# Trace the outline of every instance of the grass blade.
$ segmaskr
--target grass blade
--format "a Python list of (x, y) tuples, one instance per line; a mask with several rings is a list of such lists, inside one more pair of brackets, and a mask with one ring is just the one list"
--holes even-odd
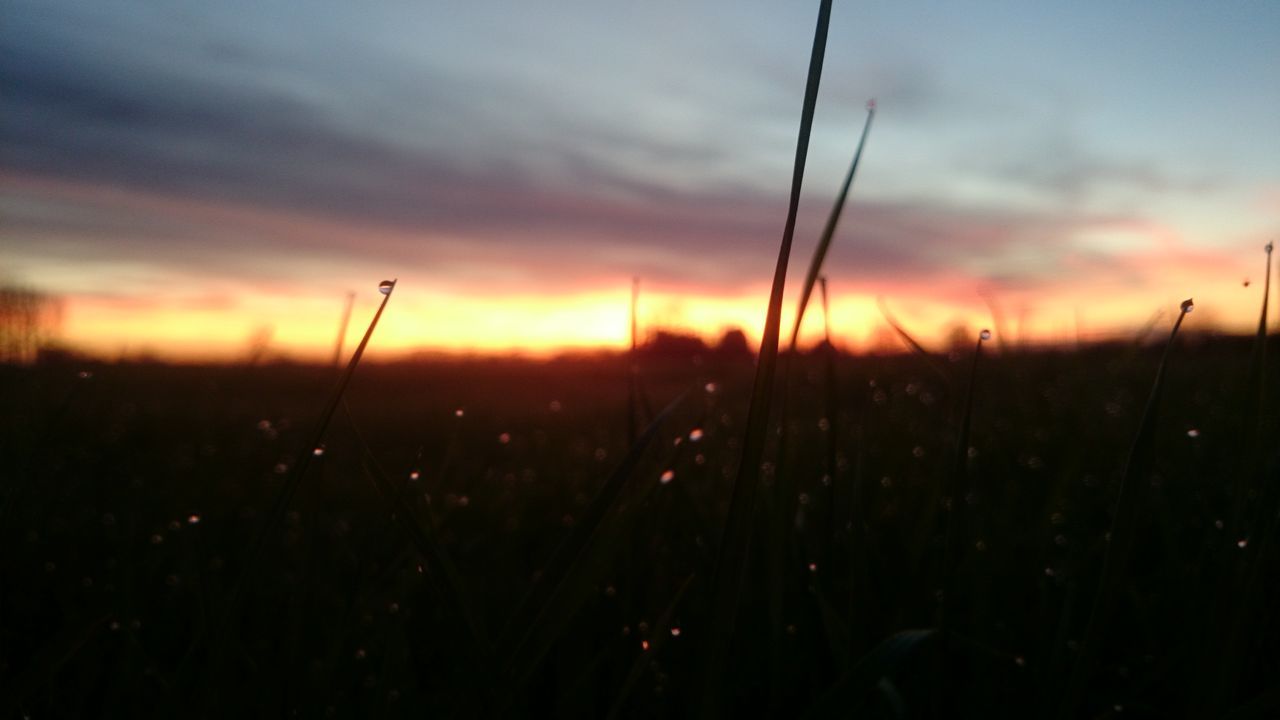
[(936, 633), (933, 629), (901, 631), (887, 638), (865, 655), (839, 678), (833, 686), (804, 714), (805, 718), (845, 717), (862, 705), (870, 691), (877, 686), (882, 678), (891, 676), (915, 656)]
[(634, 477), (641, 458), (663, 424), (690, 393), (686, 391), (660, 412), (602, 486), (571, 532), (557, 548), (536, 582), (515, 612), (507, 626), (505, 648), (505, 674), (519, 682), (528, 677), (574, 615), (582, 598), (578, 591), (594, 568), (593, 555), (600, 549), (603, 522), (614, 508), (623, 490)]
[(302, 450), (298, 461), (289, 475), (281, 492), (249, 546), (240, 572), (228, 592), (221, 618), (217, 626), (220, 630), (213, 639), (209, 664), (210, 668), (205, 689), (215, 695), (201, 704), (205, 714), (217, 713), (216, 698), (221, 680), (219, 674), (228, 651), (233, 631), (233, 621), (243, 589), (257, 567), (267, 536), (281, 521), (289, 504), (305, 476), (315, 451), (319, 447), (330, 422), (358, 365), (396, 285), (396, 279), (380, 282), (379, 289), (384, 297), (354, 354), (338, 380)]
[(774, 386), (785, 279), (795, 227), (810, 136), (820, 82), (831, 9), (831, 0), (821, 0), (811, 55), (796, 152), (789, 207), (773, 281), (756, 371), (741, 459), (719, 548), (711, 595), (712, 620), (706, 644), (703, 714), (714, 717), (720, 715), (721, 684), (733, 637), (735, 613), (744, 573), (767, 432), (769, 412)]
[(948, 370), (938, 362), (933, 354), (922, 346), (907, 332), (890, 312), (882, 296), (877, 298), (877, 306), (885, 320), (895, 332), (914, 353), (923, 359), (932, 371), (949, 387), (954, 383)]
[(1070, 677), (1059, 712), (1060, 718), (1078, 717), (1084, 692), (1100, 654), (1103, 631), (1118, 596), (1122, 593), (1129, 559), (1138, 533), (1139, 511), (1144, 508), (1149, 489), (1147, 474), (1154, 435), (1155, 419), (1162, 395), (1166, 370), (1176, 336), (1185, 317), (1195, 307), (1189, 298), (1181, 304), (1181, 310), (1174, 324), (1157, 370), (1155, 380), (1130, 451), (1121, 481), (1102, 570), (1091, 613), (1080, 647), (1080, 653)]
[(245, 569), (242, 573), (241, 580), (249, 574), (249, 565), (255, 562), (268, 533), (283, 517), (289, 504), (300, 485), (321, 442), (331, 420), (360, 361), (395, 287), (396, 280), (382, 281), (379, 287), (384, 296), (381, 303), (357, 348), (326, 403), (284, 487), (260, 529), (250, 549)]
[(849, 192), (855, 176), (876, 109), (875, 100), (870, 100), (867, 105), (867, 116), (860, 139), (843, 184), (830, 213), (810, 263), (801, 294), (789, 346), (791, 353), (795, 352), (803, 317), (840, 219)]
[(696, 574), (690, 576), (682, 583), (673, 599), (654, 625), (650, 641), (646, 650), (636, 657), (608, 713), (606, 718), (618, 718), (626, 702), (647, 669), (672, 635), (672, 620), (676, 610), (696, 578)]
[(942, 647), (941, 654), (944, 665), (944, 698), (951, 697), (949, 663), (947, 663), (950, 636), (954, 629), (955, 601), (958, 596), (957, 587), (958, 567), (967, 538), (967, 499), (969, 492), (967, 469), (969, 438), (978, 364), (982, 354), (983, 342), (991, 337), (990, 331), (985, 329), (980, 332), (975, 348), (969, 379), (960, 413), (960, 427), (957, 435), (956, 448), (948, 484), (944, 494), (947, 513), (944, 552), (942, 567), (942, 600), (939, 606), (939, 623)]
[(346, 301), (335, 344), (335, 349), (332, 364), (335, 368), (339, 366), (342, 352), (356, 295), (355, 291), (348, 291)]

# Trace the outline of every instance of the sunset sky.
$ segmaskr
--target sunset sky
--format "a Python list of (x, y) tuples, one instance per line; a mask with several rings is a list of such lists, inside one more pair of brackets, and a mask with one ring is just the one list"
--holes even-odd
[[(400, 279), (374, 344), (384, 355), (411, 349), (544, 352), (625, 343), (631, 277), (642, 278), (641, 326), (694, 331), (711, 337), (734, 325), (758, 337), (783, 224), (817, 2), (471, 3), (235, 0), (150, 2), (6, 0), (0, 16), (0, 280), (64, 297), (62, 340), (110, 356), (143, 352), (180, 357), (238, 358), (268, 328), (276, 352), (320, 357), (330, 353), (348, 290), (357, 293), (352, 335), (369, 320), (383, 279)], [(827, 268), (838, 344), (861, 349), (883, 332), (878, 295), (922, 338), (939, 340), (952, 325), (990, 326), (989, 300), (1004, 310), (1006, 334), (1038, 341), (1125, 333), (1194, 295), (1194, 324), (1244, 331), (1257, 324), (1267, 241), (1280, 239), (1280, 2), (837, 2), (832, 17), (788, 296), (793, 299), (874, 97), (880, 107)]]

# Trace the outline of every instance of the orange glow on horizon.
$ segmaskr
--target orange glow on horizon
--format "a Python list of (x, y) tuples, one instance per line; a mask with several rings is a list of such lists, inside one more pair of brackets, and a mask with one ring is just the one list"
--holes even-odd
[[(139, 306), (73, 296), (67, 299), (61, 336), (68, 345), (104, 357), (155, 356), (163, 359), (233, 361), (249, 356), (255, 337), (266, 346), (266, 356), (326, 362), (332, 355), (344, 299), (309, 295), (294, 297), (247, 293), (225, 307)], [(393, 359), (420, 351), (547, 357), (568, 350), (623, 350), (629, 346), (629, 289), (550, 296), (518, 295), (473, 298), (417, 290), (401, 281), (390, 301), (369, 349), (369, 358)], [(1062, 291), (1037, 295), (1034, 305), (1014, 296), (995, 299), (1004, 323), (1002, 341), (1037, 344), (1097, 340), (1133, 333), (1162, 309), (1170, 319), (1182, 297), (1169, 296), (1162, 305), (1140, 291), (1110, 295), (1105, 303), (1089, 303), (1088, 298)], [(758, 294), (739, 296), (686, 295), (664, 292), (642, 294), (639, 310), (641, 342), (657, 330), (696, 334), (711, 344), (732, 327), (744, 330), (753, 344), (759, 344), (767, 295), (762, 289)], [(889, 309), (914, 337), (933, 348), (943, 349), (958, 326), (974, 336), (982, 328), (998, 329), (987, 304), (976, 293), (968, 304), (907, 294), (885, 298)], [(831, 298), (832, 339), (838, 346), (857, 351), (900, 348), (871, 295), (843, 294)], [(1222, 328), (1245, 333), (1256, 322), (1260, 293), (1239, 285), (1203, 287), (1195, 295), (1197, 312), (1186, 329)], [(359, 340), (381, 299), (373, 287), (357, 298), (344, 345), (348, 353)], [(816, 299), (808, 310), (801, 335), (802, 348), (822, 339), (822, 308)], [(782, 343), (786, 343), (795, 312), (794, 301), (784, 306)]]

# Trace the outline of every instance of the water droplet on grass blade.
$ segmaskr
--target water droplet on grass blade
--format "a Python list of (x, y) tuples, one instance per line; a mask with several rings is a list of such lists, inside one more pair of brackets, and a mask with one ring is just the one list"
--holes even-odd
[(679, 637), (682, 632), (681, 628), (677, 627), (673, 627), (669, 630), (672, 637)]
[(700, 441), (704, 435), (703, 431), (699, 428), (695, 428), (689, 432), (689, 437), (688, 435), (690, 441), (695, 442)]
[(313, 456), (320, 457), (324, 455), (325, 451), (325, 447), (322, 445), (313, 448)]
[(980, 334), (980, 339), (985, 341), (991, 339), (991, 332), (987, 329), (983, 329)]
[(1271, 253), (1272, 252), (1274, 247), (1274, 243), (1272, 242), (1268, 242), (1264, 248), (1267, 253)]
[(1198, 438), (1200, 435), (1200, 430), (1193, 428), (1187, 431), (1187, 436), (1191, 438)]
[(674, 478), (675, 474), (673, 470), (668, 469), (662, 473), (659, 479), (661, 484), (667, 484), (671, 482)]
[(381, 294), (385, 295), (389, 295), (397, 282), (393, 280), (384, 280), (379, 284), (378, 289)]
[(201, 516), (198, 514), (192, 514), (187, 517), (188, 524), (199, 524), (201, 521)]
[(1247, 538), (1238, 540), (1236, 544), (1238, 548), (1243, 549), (1247, 548), (1249, 542)]
[(1193, 299), (1189, 298), (1181, 302), (1181, 310), (1184, 314), (1192, 312), (1194, 310), (1194, 306)]

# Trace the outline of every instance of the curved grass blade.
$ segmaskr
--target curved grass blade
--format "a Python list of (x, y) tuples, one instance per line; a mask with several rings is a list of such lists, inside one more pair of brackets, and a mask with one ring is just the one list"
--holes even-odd
[(876, 110), (875, 99), (867, 102), (867, 115), (860, 139), (846, 176), (823, 230), (808, 269), (797, 309), (795, 321), (788, 348), (793, 354), (796, 350), (798, 337), (804, 315), (841, 216), (849, 192), (856, 173)]
[(885, 639), (863, 657), (840, 677), (836, 682), (805, 714), (806, 718), (844, 717), (863, 704), (870, 692), (879, 685), (882, 678), (890, 677), (920, 652), (926, 644), (937, 632), (932, 629), (901, 631)]
[(882, 296), (877, 296), (877, 306), (885, 320), (910, 349), (925, 361), (932, 371), (949, 387), (954, 383), (948, 370), (938, 362), (933, 354), (918, 343), (900, 324), (890, 312)]
[(1129, 560), (1138, 534), (1139, 512), (1145, 507), (1149, 489), (1147, 478), (1156, 417), (1163, 391), (1166, 369), (1178, 331), (1186, 315), (1194, 309), (1193, 301), (1189, 299), (1181, 303), (1181, 310), (1173, 326), (1156, 373), (1155, 379), (1124, 469), (1109, 536), (1110, 540), (1104, 556), (1102, 571), (1089, 620), (1081, 643), (1079, 656), (1069, 680), (1059, 712), (1060, 717), (1069, 718), (1078, 715), (1084, 692), (1098, 658), (1104, 629), (1117, 598), (1123, 592)]
[(709, 627), (704, 662), (706, 673), (703, 679), (703, 715), (713, 717), (720, 715), (721, 685), (734, 634), (735, 614), (743, 579), (768, 426), (769, 411), (774, 387), (785, 279), (798, 211), (805, 166), (821, 76), (831, 10), (831, 0), (822, 0), (816, 25), (797, 143), (789, 207), (775, 271), (757, 365), (738, 474), (731, 493), (729, 509), (719, 548), (711, 594), (712, 621)]

